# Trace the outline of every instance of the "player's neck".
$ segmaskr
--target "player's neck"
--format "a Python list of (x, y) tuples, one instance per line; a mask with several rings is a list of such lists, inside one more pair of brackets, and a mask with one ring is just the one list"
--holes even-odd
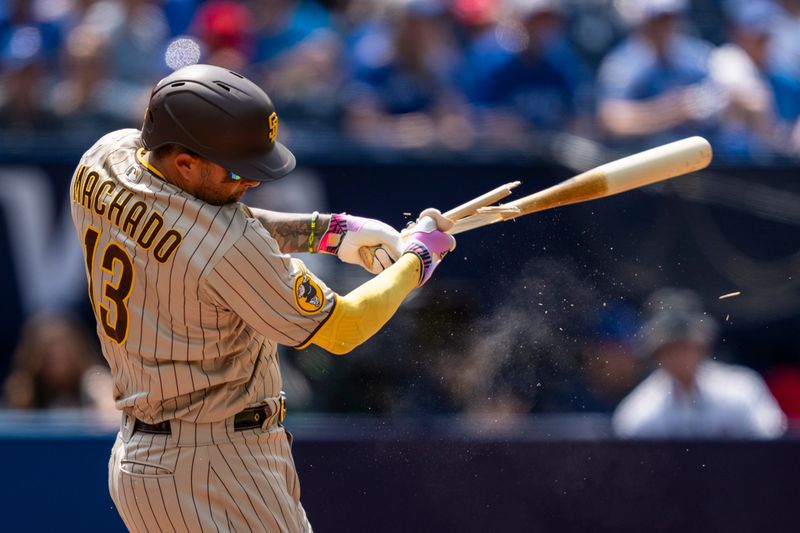
[(155, 157), (153, 151), (146, 151), (143, 156), (148, 165), (158, 171), (157, 176), (177, 187), (182, 188), (180, 180), (175, 177), (174, 173), (164, 161)]

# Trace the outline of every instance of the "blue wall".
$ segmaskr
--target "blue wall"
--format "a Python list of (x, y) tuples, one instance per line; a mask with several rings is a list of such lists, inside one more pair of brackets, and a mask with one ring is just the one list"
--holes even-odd
[[(610, 532), (796, 532), (800, 519), (800, 508), (797, 504), (797, 483), (800, 478), (800, 439), (767, 442), (623, 442), (604, 437), (536, 435), (522, 431), (493, 436), (446, 429), (446, 423), (359, 418), (357, 424), (345, 417), (320, 425), (298, 423), (294, 453), (302, 485), (302, 499), (316, 532), (559, 532), (563, 531)], [(107, 433), (57, 431), (15, 432), (5, 426), (0, 441), (4, 480), (0, 493), (4, 507), (2, 531), (123, 531), (107, 491), (107, 462), (114, 435)]]

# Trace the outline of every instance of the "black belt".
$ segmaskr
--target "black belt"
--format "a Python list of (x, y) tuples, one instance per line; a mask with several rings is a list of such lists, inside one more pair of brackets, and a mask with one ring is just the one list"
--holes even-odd
[[(266, 419), (273, 414), (267, 406), (260, 406), (246, 409), (234, 415), (234, 419), (233, 423), (235, 431), (239, 431), (261, 427)], [(146, 423), (138, 419), (135, 419), (133, 432), (139, 431), (147, 433), (160, 434), (171, 434), (171, 425), (169, 420), (153, 424)], [(277, 414), (277, 423), (281, 423), (284, 421), (286, 412), (285, 403), (285, 399), (281, 396), (280, 401), (279, 410)]]

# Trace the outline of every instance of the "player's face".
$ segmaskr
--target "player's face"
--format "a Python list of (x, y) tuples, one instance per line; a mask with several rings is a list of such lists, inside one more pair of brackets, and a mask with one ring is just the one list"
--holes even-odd
[(677, 380), (686, 385), (692, 384), (699, 365), (706, 356), (708, 352), (709, 347), (705, 344), (698, 342), (687, 340), (670, 342), (659, 348), (655, 355), (657, 363), (663, 368), (672, 374)]
[(188, 193), (201, 200), (214, 205), (222, 205), (239, 201), (249, 188), (258, 186), (261, 182), (239, 177), (216, 164), (201, 157), (185, 153), (178, 153), (172, 162), (174, 170), (171, 181)]
[(193, 195), (213, 205), (223, 205), (240, 201), (248, 189), (259, 186), (261, 182), (242, 178), (211, 162), (203, 160), (201, 166), (199, 183)]

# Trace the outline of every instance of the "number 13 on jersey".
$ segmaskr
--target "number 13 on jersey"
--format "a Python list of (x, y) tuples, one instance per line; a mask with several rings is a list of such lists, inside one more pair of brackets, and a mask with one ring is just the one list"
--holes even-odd
[[(128, 299), (132, 291), (134, 279), (133, 264), (131, 258), (121, 245), (112, 241), (105, 246), (99, 259), (99, 268), (111, 277), (111, 281), (104, 281), (100, 297), (97, 302), (94, 297), (95, 261), (100, 231), (90, 225), (85, 231), (83, 240), (88, 276), (89, 294), (93, 309), (98, 320), (102, 326), (107, 337), (111, 339), (118, 344), (123, 344), (128, 336), (130, 318), (128, 306)], [(113, 306), (113, 311), (107, 306), (106, 301)]]

